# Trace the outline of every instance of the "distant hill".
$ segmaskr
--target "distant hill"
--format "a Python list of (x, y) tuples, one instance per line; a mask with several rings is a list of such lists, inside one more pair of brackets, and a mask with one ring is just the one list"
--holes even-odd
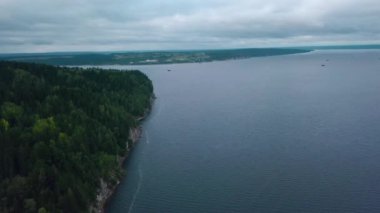
[(309, 52), (311, 50), (305, 49), (268, 48), (253, 48), (249, 49), (240, 49), (218, 50), (203, 50), (181, 51), (157, 51), (135, 52), (115, 52), (93, 53), (84, 52), (82, 53), (46, 53), (24, 54), (0, 54), (0, 60), (7, 60), (25, 62), (33, 62), (54, 65), (107, 65), (111, 64), (130, 65), (153, 64), (189, 63), (195, 63), (206, 62), (223, 60), (236, 59), (255, 57), (270, 56), (292, 54)]

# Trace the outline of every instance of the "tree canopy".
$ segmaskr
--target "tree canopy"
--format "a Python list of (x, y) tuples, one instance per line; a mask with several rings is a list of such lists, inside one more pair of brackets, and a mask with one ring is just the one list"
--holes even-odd
[(12, 62), (1, 61), (0, 66), (0, 212), (87, 212), (89, 206), (95, 199), (101, 178), (112, 183), (121, 174), (118, 166), (119, 158), (126, 154), (129, 135), (129, 129), (137, 125), (137, 118), (143, 116), (149, 106), (153, 91), (153, 85), (146, 75), (139, 71), (127, 71), (57, 67), (39, 64)]

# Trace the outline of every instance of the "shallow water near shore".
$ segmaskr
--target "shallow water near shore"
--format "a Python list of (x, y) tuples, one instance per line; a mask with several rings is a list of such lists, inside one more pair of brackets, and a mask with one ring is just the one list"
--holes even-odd
[(125, 164), (126, 174), (106, 209), (109, 213), (124, 212), (274, 212), (380, 212), (380, 51), (316, 51), (305, 54), (257, 58), (206, 63), (160, 65), (148, 66), (100, 66), (104, 68), (131, 69), (140, 69), (152, 79), (157, 97), (150, 115), (143, 123), (142, 138), (130, 154)]

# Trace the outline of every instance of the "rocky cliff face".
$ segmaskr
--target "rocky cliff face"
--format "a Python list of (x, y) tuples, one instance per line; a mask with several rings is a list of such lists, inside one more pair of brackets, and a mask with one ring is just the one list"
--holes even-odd
[[(120, 183), (120, 180), (117, 180), (115, 184), (112, 184), (107, 182), (102, 179), (100, 181), (100, 186), (98, 190), (98, 194), (97, 194), (95, 203), (94, 204), (90, 206), (89, 211), (92, 213), (103, 213), (105, 209), (104, 209), (107, 202), (110, 198)], [(140, 126), (136, 126), (138, 127), (130, 128), (129, 133), (129, 140), (132, 143), (126, 142), (127, 150), (127, 152), (124, 156), (119, 159), (119, 167), (121, 168), (129, 152), (132, 148), (134, 144), (138, 142), (141, 136), (142, 132), (142, 127)], [(150, 108), (147, 108), (143, 116), (136, 119), (139, 122), (143, 121), (149, 113), (152, 105), (155, 98), (154, 94), (151, 99), (151, 103), (149, 107)]]
[[(100, 187), (98, 190), (98, 194), (97, 194), (95, 203), (90, 207), (90, 212), (93, 213), (102, 213), (104, 212), (104, 208), (107, 202), (116, 189), (120, 182), (120, 180), (117, 180), (116, 184), (107, 183), (107, 182), (102, 179), (100, 181)], [(141, 126), (139, 126), (135, 128), (131, 128), (129, 134), (129, 140), (131, 140), (133, 144), (137, 143), (141, 136), (142, 130)], [(120, 158), (119, 161), (119, 166), (121, 167), (128, 154), (132, 147), (132, 145), (130, 148), (127, 141), (127, 150), (128, 150), (125, 156)]]

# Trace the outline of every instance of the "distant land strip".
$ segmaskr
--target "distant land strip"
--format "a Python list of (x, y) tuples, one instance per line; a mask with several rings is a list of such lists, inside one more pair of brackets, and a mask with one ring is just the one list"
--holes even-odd
[(257, 57), (281, 55), (304, 53), (312, 51), (311, 49), (306, 49), (270, 48), (250, 48), (248, 49), (209, 50), (157, 51), (125, 52), (102, 52), (64, 53), (40, 53), (0, 54), (0, 60), (40, 63), (54, 65), (135, 65), (158, 64), (189, 63), (197, 63), (248, 58)]

